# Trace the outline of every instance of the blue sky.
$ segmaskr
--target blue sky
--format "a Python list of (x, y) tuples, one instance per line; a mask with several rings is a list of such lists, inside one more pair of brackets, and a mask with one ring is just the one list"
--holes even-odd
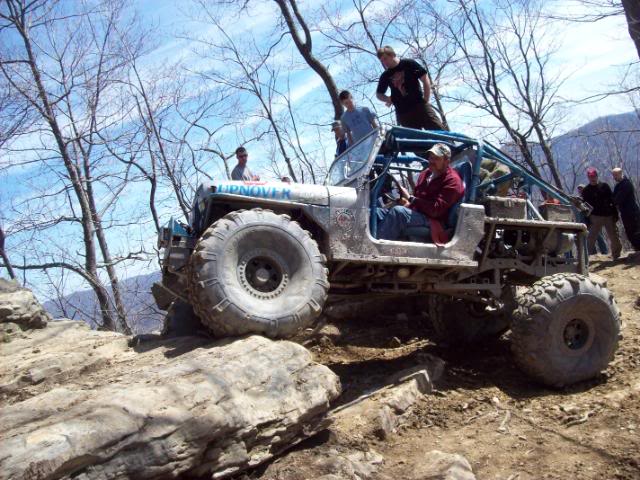
[[(570, 23), (560, 26), (556, 40), (560, 47), (553, 63), (554, 74), (569, 76), (560, 93), (564, 99), (580, 99), (608, 90), (616, 85), (626, 65), (638, 59), (629, 37), (624, 17), (618, 16), (591, 23)], [(152, 29), (152, 41), (158, 46), (142, 60), (143, 74), (151, 75), (158, 68), (181, 59), (191, 72), (206, 71), (212, 67), (210, 60), (195, 52), (197, 46), (189, 38), (213, 34), (214, 30), (203, 20), (200, 10), (189, 3), (175, 0), (145, 0), (134, 3), (146, 25)], [(274, 62), (288, 73), (291, 102), (302, 128), (301, 141), (305, 149), (326, 164), (331, 161), (335, 147), (330, 129), (332, 111), (324, 86), (316, 74), (304, 65), (290, 41), (277, 51)], [(155, 230), (142, 210), (146, 195), (142, 187), (123, 191), (113, 214), (114, 219), (130, 213), (141, 220), (111, 235), (110, 239), (114, 252), (126, 252), (143, 246), (149, 250), (155, 242)], [(257, 38), (257, 43), (271, 34), (278, 15), (277, 7), (273, 2), (261, 1), (241, 16), (224, 20), (236, 39)], [(38, 167), (26, 167), (0, 173), (0, 205), (7, 205), (8, 199), (31, 195), (36, 189), (47, 189), (51, 172)], [(600, 102), (581, 105), (567, 104), (562, 123), (554, 134), (564, 133), (599, 116), (632, 110), (629, 101), (623, 97), (612, 97)], [(464, 106), (449, 114), (451, 129), (480, 136), (479, 123), (486, 127), (492, 124), (485, 119), (478, 121), (478, 113)], [(249, 144), (251, 167), (265, 178), (274, 177), (270, 160), (273, 154), (271, 142), (265, 140)], [(224, 150), (230, 152), (246, 138), (250, 138), (257, 124), (248, 117), (244, 123), (224, 135), (221, 141)], [(356, 98), (358, 103), (375, 109), (383, 119), (388, 119), (390, 111), (375, 99), (375, 82), (362, 89), (363, 95)], [(60, 228), (55, 239), (59, 250), (76, 250), (77, 229)], [(351, 89), (349, 70), (335, 57), (329, 63), (330, 70), (337, 80), (339, 88)], [(126, 276), (156, 270), (157, 266), (151, 261), (122, 265), (121, 275)], [(16, 237), (9, 242), (9, 247), (24, 252), (42, 240), (32, 237)], [(163, 223), (178, 212), (172, 202), (159, 205)], [(350, 1), (327, 2), (341, 10), (343, 18), (354, 14)], [(556, 2), (556, 11), (578, 11), (572, 2)], [(324, 40), (320, 34), (314, 33), (314, 49), (322, 49)], [(217, 177), (223, 173), (211, 159), (210, 173)], [(43, 285), (44, 279), (35, 275), (30, 277), (36, 286)], [(0, 218), (7, 225), (11, 226), (12, 220), (5, 212)], [(82, 283), (72, 279), (68, 289), (77, 288)], [(244, 115), (256, 106), (247, 100)], [(304, 11), (316, 2), (301, 2)], [(24, 144), (40, 142), (40, 138), (29, 138)], [(52, 204), (45, 202), (42, 207), (43, 213)], [(4, 156), (0, 165), (14, 159)], [(109, 192), (103, 191), (100, 198), (107, 196)], [(378, 9), (385, 2), (377, 2)]]
[[(594, 95), (610, 89), (614, 89), (629, 63), (637, 60), (635, 51), (628, 35), (626, 22), (623, 15), (589, 23), (568, 23), (558, 26), (557, 42), (559, 47), (553, 62), (554, 73), (569, 77), (560, 91), (560, 96), (567, 100), (576, 100)], [(149, 63), (169, 61), (178, 57), (185, 58), (195, 68), (208, 68), (205, 62), (193, 53), (193, 43), (183, 39), (176, 40), (175, 36), (209, 31), (209, 27), (192, 17), (198, 14), (198, 9), (187, 3), (173, 0), (146, 0), (140, 3), (140, 10), (147, 22), (157, 26), (159, 48), (149, 56)], [(556, 133), (561, 134), (600, 116), (612, 113), (619, 113), (631, 110), (628, 99), (623, 97), (612, 97), (600, 102), (577, 105), (569, 102), (566, 107), (566, 114)], [(325, 114), (331, 114), (324, 86), (315, 73), (307, 69), (292, 72), (291, 85), (293, 103), (304, 109), (315, 102), (324, 106)], [(278, 14), (276, 4), (262, 1), (252, 4), (259, 6), (243, 13), (242, 17), (228, 21), (233, 31), (239, 36), (252, 34), (258, 37), (269, 33)], [(479, 135), (481, 131), (475, 128), (477, 113), (466, 109), (457, 109), (450, 119), (453, 129)], [(389, 110), (375, 99), (375, 84), (371, 84), (368, 95), (357, 99), (360, 104), (374, 107), (380, 115), (389, 115)], [(576, 14), (585, 10), (572, 1), (549, 1), (548, 6), (554, 5), (555, 12)], [(339, 83), (344, 74), (344, 67), (335, 60), (329, 62), (330, 69), (337, 79), (340, 87), (350, 88), (349, 84)], [(353, 14), (353, 8), (348, 1), (333, 2), (341, 9), (343, 18)], [(331, 134), (327, 129), (323, 144), (330, 154), (333, 149)], [(266, 156), (257, 145), (251, 149), (253, 160)], [(314, 49), (321, 49), (324, 41), (319, 35), (314, 35)], [(290, 60), (300, 62), (297, 53), (291, 44)], [(304, 8), (316, 2), (300, 2)], [(320, 120), (330, 124), (330, 118)]]

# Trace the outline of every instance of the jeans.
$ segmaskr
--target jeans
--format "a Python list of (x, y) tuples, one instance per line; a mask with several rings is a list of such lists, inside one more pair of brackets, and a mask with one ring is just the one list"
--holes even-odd
[(598, 249), (599, 249), (600, 253), (604, 254), (608, 254), (608, 247), (605, 239), (602, 233), (601, 232), (598, 236), (596, 241)]
[(397, 240), (404, 237), (406, 228), (411, 227), (429, 227), (429, 219), (421, 213), (403, 206), (396, 206), (389, 210), (380, 208), (377, 209), (378, 225), (378, 239)]

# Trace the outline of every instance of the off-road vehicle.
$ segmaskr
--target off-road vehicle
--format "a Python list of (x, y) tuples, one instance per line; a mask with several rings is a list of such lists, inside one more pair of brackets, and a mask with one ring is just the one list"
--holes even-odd
[[(604, 282), (589, 274), (585, 224), (574, 222), (575, 207), (585, 210), (589, 206), (563, 194), (493, 145), (460, 134), (396, 128), (372, 132), (337, 158), (332, 164), (325, 185), (221, 181), (201, 185), (197, 192), (188, 227), (173, 221), (160, 232), (159, 247), (164, 248), (161, 283), (154, 285), (154, 294), (160, 309), (192, 307), (200, 321), (216, 336), (234, 336), (255, 333), (283, 339), (313, 324), (330, 299), (374, 295), (416, 296), (425, 301), (438, 341), (461, 344), (499, 336), (510, 328), (512, 349), (517, 364), (534, 378), (549, 385), (560, 386), (593, 377), (607, 366), (617, 348), (621, 316)], [(449, 239), (444, 245), (432, 242), (428, 227), (412, 228), (401, 241), (377, 239), (377, 211), (393, 193), (393, 183), (412, 181), (411, 177), (427, 167), (426, 151), (437, 142), (448, 144), (452, 152), (451, 164), (466, 185), (463, 199), (450, 209), (445, 226)], [(509, 170), (497, 178), (482, 169), (495, 161)], [(536, 192), (541, 192), (547, 200), (558, 199), (560, 204), (548, 203), (537, 209)], [(505, 182), (509, 182), (509, 196), (494, 195)]]

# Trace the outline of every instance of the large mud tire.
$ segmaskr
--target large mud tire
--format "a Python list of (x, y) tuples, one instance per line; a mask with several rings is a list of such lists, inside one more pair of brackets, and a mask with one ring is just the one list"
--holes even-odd
[(436, 296), (430, 300), (429, 316), (434, 334), (434, 340), (438, 343), (454, 347), (485, 343), (498, 339), (510, 328), (512, 314), (515, 307), (515, 300), (509, 295), (505, 302), (504, 308), (499, 311), (477, 304), (459, 299), (451, 299)]
[(617, 348), (620, 332), (620, 314), (612, 295), (607, 289), (605, 284), (581, 275), (570, 273), (564, 273), (545, 277), (535, 283), (518, 297), (518, 307), (514, 315), (512, 327), (511, 348), (517, 365), (526, 373), (543, 384), (554, 387), (561, 387), (592, 378), (606, 368)]
[(254, 209), (229, 213), (209, 227), (198, 242), (190, 261), (190, 299), (196, 313), (207, 328), (216, 336), (225, 337), (256, 333), (275, 338), (291, 337), (302, 328), (310, 327), (323, 310), (329, 286), (325, 259), (311, 235), (287, 215), (279, 215), (267, 210)]

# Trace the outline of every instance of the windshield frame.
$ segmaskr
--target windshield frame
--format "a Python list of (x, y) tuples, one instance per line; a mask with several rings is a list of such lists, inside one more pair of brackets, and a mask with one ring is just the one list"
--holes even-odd
[[(346, 150), (333, 161), (328, 171), (324, 184), (326, 186), (342, 186), (347, 185), (360, 176), (365, 169), (367, 173), (371, 169), (366, 167), (370, 167), (382, 143), (385, 133), (382, 129), (375, 129)], [(361, 166), (346, 176), (342, 175), (340, 180), (335, 183), (330, 183), (331, 173), (335, 166), (343, 162), (348, 158), (349, 154), (352, 154), (362, 143), (370, 141), (373, 136), (374, 140), (371, 148)]]

